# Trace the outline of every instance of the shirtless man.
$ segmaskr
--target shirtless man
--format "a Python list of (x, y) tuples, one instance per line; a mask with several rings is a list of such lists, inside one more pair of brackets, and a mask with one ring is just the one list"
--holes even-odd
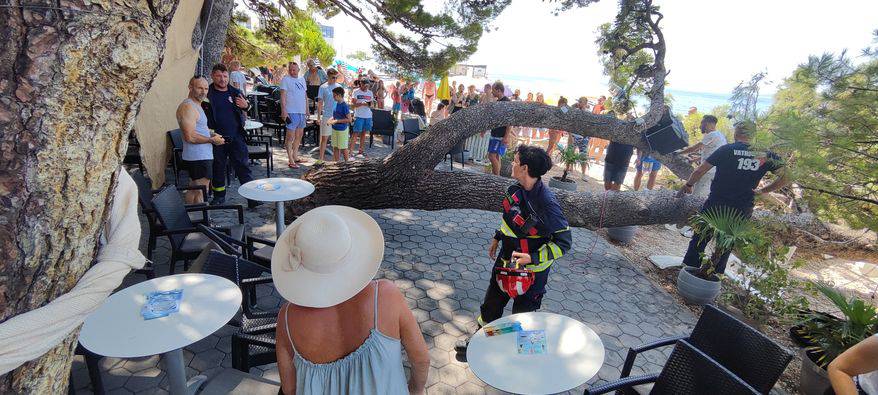
[(223, 137), (209, 129), (207, 125), (207, 117), (201, 106), (207, 95), (209, 88), (206, 78), (194, 77), (190, 79), (188, 97), (178, 107), (176, 115), (183, 137), (183, 150), (182, 154), (183, 166), (188, 172), (190, 179), (190, 186), (197, 187), (203, 186), (204, 189), (194, 189), (186, 191), (184, 199), (187, 204), (202, 203), (204, 196), (203, 191), (208, 187), (212, 178), (213, 158), (213, 150), (212, 145), (221, 145), (225, 143)]

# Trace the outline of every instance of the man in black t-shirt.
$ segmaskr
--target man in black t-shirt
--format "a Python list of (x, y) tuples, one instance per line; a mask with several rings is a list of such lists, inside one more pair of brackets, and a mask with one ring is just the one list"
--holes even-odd
[(612, 190), (619, 191), (624, 181), (632, 155), (634, 151), (634, 147), (630, 145), (614, 142), (610, 142), (607, 148), (606, 155), (604, 159), (604, 171), (603, 175), (605, 190)]
[[(491, 130), (491, 136), (489, 140), (488, 151), (487, 157), (491, 163), (493, 175), (500, 175), (501, 163), (500, 157), (505, 154), (510, 134), (510, 126), (501, 126)], [(504, 94), (504, 86), (502, 82), (498, 81), (492, 85), (492, 95), (501, 102), (510, 101)]]
[[(775, 154), (771, 152), (752, 151), (749, 143), (756, 126), (748, 122), (740, 122), (735, 125), (735, 142), (720, 147), (712, 154), (695, 170), (678, 195), (692, 192), (693, 187), (701, 177), (713, 168), (717, 168), (715, 176), (711, 184), (710, 193), (701, 210), (703, 212), (716, 207), (728, 207), (746, 218), (751, 216), (754, 204), (755, 195), (767, 193), (780, 189), (787, 184), (787, 178), (783, 170), (782, 160)], [(700, 238), (696, 233), (692, 238), (683, 261), (688, 266), (701, 267), (701, 256), (710, 238)], [(759, 182), (768, 171), (779, 175), (774, 181), (762, 188), (758, 188)], [(730, 253), (726, 253), (721, 258), (716, 268), (716, 273), (723, 273)]]

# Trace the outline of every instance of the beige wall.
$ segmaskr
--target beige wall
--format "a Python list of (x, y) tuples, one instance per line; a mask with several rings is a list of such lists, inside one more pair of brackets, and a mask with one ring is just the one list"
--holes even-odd
[(175, 116), (176, 109), (180, 102), (186, 98), (188, 93), (188, 81), (193, 75), (198, 58), (198, 53), (191, 45), (194, 26), (198, 22), (203, 0), (181, 0), (168, 31), (164, 58), (159, 72), (150, 89), (145, 96), (135, 122), (137, 137), (141, 145), (141, 154), (144, 164), (155, 188), (164, 183), (165, 169), (168, 159), (170, 145), (167, 141), (166, 131), (178, 128)]

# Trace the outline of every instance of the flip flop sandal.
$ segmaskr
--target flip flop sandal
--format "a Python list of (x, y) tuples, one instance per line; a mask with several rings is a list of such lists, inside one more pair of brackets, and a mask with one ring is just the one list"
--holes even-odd
[(295, 163), (288, 163), (288, 167), (294, 169), (298, 169), (299, 167), (299, 165)]

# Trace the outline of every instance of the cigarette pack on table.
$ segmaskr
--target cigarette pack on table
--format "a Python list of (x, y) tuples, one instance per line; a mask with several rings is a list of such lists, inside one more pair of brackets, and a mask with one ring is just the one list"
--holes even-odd
[(484, 333), (489, 337), (509, 333), (522, 331), (521, 323), (516, 321), (514, 322), (506, 323), (498, 325), (488, 325), (484, 327)]

